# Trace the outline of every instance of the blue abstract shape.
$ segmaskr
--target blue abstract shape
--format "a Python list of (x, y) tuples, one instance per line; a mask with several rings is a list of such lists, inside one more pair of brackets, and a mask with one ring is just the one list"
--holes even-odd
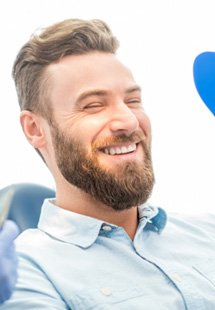
[(197, 56), (194, 62), (193, 69), (193, 73), (195, 85), (198, 92), (201, 98), (205, 104), (215, 117), (215, 52), (204, 52)]

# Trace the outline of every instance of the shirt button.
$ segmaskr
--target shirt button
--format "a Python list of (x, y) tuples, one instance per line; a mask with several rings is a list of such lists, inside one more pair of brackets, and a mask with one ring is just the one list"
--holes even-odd
[(105, 225), (101, 228), (105, 231), (111, 231), (112, 229), (112, 227), (107, 225)]
[(104, 296), (110, 296), (112, 293), (110, 288), (104, 287), (105, 288), (101, 288), (100, 291)]

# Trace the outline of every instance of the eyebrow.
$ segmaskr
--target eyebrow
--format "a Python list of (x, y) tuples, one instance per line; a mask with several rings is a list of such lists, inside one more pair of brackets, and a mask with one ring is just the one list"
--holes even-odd
[(96, 89), (92, 90), (86, 91), (80, 94), (77, 99), (77, 102), (82, 100), (90, 96), (103, 96), (107, 94), (107, 92), (103, 90), (99, 90)]
[(127, 94), (138, 91), (139, 92), (141, 92), (141, 87), (137, 85), (131, 87), (127, 89), (126, 89), (125, 93)]
[[(103, 96), (107, 95), (108, 92), (104, 90), (94, 89), (93, 90), (89, 90), (84, 92), (79, 95), (76, 101), (76, 102), (80, 102), (82, 100), (86, 99), (87, 97), (94, 96)], [(130, 87), (129, 88), (125, 90), (125, 94), (129, 94), (133, 92), (137, 91), (141, 92), (141, 87), (137, 85)]]

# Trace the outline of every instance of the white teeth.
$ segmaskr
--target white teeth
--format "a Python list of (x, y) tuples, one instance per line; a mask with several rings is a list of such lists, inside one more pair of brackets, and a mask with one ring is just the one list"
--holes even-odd
[(109, 151), (110, 155), (114, 155), (115, 154), (115, 150), (112, 148), (111, 147)]
[(132, 146), (130, 145), (129, 144), (128, 151), (131, 152), (134, 150)]
[(120, 154), (121, 152), (121, 150), (118, 146), (116, 149), (116, 154)]
[(104, 151), (105, 154), (111, 155), (120, 154), (124, 154), (132, 152), (136, 150), (136, 144), (132, 144), (126, 147), (127, 146), (125, 146), (113, 148), (114, 147), (109, 148), (105, 148)]
[(127, 153), (127, 147), (124, 147), (124, 145), (121, 149), (121, 152), (124, 153), (122, 154)]

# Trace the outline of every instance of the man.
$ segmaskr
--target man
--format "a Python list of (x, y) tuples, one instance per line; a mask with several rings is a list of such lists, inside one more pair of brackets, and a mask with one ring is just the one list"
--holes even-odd
[(118, 60), (116, 53), (118, 42), (106, 24), (98, 20), (67, 20), (47, 28), (38, 36), (33, 36), (20, 51), (15, 62), (13, 72), (21, 109), (21, 122), (24, 133), (31, 144), (40, 154), (52, 173), (56, 183), (56, 200), (45, 200), (37, 230), (24, 231), (17, 243), (20, 262), (19, 278), (14, 296), (2, 309), (148, 309), (171, 309), (208, 310), (215, 308), (215, 244), (214, 215), (200, 220), (170, 217), (168, 221), (163, 209), (148, 205), (147, 201), (152, 191), (154, 180), (150, 151), (151, 138), (150, 121), (144, 111), (141, 100), (141, 91), (130, 71)]
[(18, 233), (18, 228), (14, 222), (7, 220), (0, 231), (0, 304), (6, 301), (11, 296), (17, 277), (17, 259), (16, 254), (14, 249), (14, 245), (13, 240), (17, 237)]

